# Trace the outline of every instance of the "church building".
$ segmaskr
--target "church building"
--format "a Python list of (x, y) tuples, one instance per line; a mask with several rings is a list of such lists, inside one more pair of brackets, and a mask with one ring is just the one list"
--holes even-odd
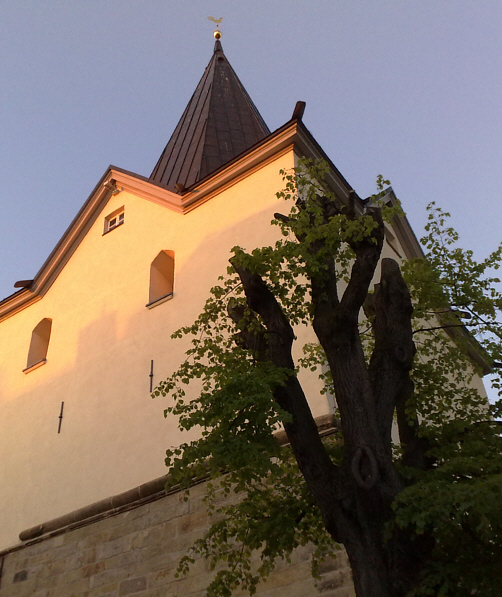
[[(34, 279), (16, 282), (17, 291), (0, 302), (0, 479), (0, 597), (105, 597), (129, 595), (148, 596), (202, 597), (210, 574), (204, 562), (197, 563), (187, 578), (175, 578), (176, 561), (208, 525), (208, 515), (202, 505), (203, 484), (196, 486), (187, 502), (176, 491), (165, 492), (165, 449), (185, 441), (174, 419), (164, 419), (165, 400), (150, 398), (151, 390), (179, 366), (188, 343), (171, 340), (171, 333), (195, 320), (218, 277), (226, 271), (231, 248), (237, 244), (248, 250), (274, 242), (279, 230), (269, 225), (275, 211), (281, 211), (276, 194), (284, 185), (280, 171), (293, 168), (300, 157), (326, 160), (330, 167), (327, 183), (342, 202), (352, 189), (303, 123), (304, 102), (298, 102), (289, 121), (271, 133), (229, 62), (217, 36), (212, 57), (177, 126), (149, 177), (110, 165)], [(301, 596), (347, 597), (352, 595), (349, 566), (343, 556), (326, 566), (317, 585), (310, 579), (307, 547), (288, 565), (279, 568), (257, 592), (264, 597)], [(421, 249), (404, 215), (386, 230), (384, 254), (398, 260), (422, 255)], [(328, 429), (334, 408), (330, 397), (319, 393), (319, 379), (305, 379), (315, 420)], [(396, 200), (390, 189), (387, 200)]]

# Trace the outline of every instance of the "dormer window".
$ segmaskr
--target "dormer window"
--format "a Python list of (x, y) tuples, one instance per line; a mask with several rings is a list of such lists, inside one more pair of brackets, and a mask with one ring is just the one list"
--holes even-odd
[(104, 229), (103, 235), (113, 230), (124, 223), (124, 216), (125, 212), (124, 209), (124, 205), (122, 207), (116, 210), (107, 216), (106, 215)]

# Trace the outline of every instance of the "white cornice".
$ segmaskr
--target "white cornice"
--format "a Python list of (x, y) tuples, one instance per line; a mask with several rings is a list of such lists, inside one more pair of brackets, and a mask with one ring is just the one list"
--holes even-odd
[(111, 167), (105, 180), (103, 185), (115, 183), (117, 190), (129, 192), (137, 196), (168, 208), (179, 213), (184, 213), (181, 197), (176, 194), (132, 173), (125, 172), (117, 168)]
[[(392, 229), (400, 244), (404, 252), (406, 259), (424, 258), (424, 254), (421, 246), (405, 214), (400, 215), (396, 215), (392, 222)], [(387, 195), (385, 198), (389, 205), (395, 206), (400, 203), (391, 187), (387, 188)]]
[(224, 189), (246, 176), (269, 160), (274, 159), (293, 148), (296, 136), (297, 123), (292, 123), (266, 138), (263, 142), (191, 189), (183, 195), (178, 195), (153, 183), (141, 176), (110, 166), (35, 277), (29, 289), (17, 292), (0, 302), (0, 321), (13, 315), (43, 297), (71, 257), (107, 203), (111, 195), (117, 191), (126, 191), (179, 213), (186, 214)]

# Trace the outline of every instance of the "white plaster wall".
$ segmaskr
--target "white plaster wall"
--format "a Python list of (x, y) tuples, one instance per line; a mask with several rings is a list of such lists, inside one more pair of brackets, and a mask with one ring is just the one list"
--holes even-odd
[[(150, 399), (149, 386), (150, 360), (154, 359), (155, 384), (166, 377), (181, 362), (186, 343), (169, 339), (172, 331), (192, 322), (199, 313), (210, 288), (226, 270), (230, 248), (238, 244), (249, 250), (273, 242), (279, 231), (268, 224), (279, 205), (274, 193), (283, 187), (279, 169), (293, 167), (293, 153), (280, 157), (184, 216), (126, 192), (113, 196), (47, 294), (40, 300), (0, 324), (0, 414), (3, 428), (0, 440), (0, 549), (16, 543), (19, 531), (163, 475), (165, 448), (183, 441), (174, 420), (164, 420), (165, 399)], [(175, 251), (175, 283), (173, 299), (147, 310), (150, 264), (161, 249)], [(32, 329), (45, 317), (53, 318), (51, 338), (45, 365), (24, 375)], [(326, 413), (328, 407), (315, 379), (306, 382), (315, 415)], [(103, 236), (104, 216), (125, 205), (125, 224)], [(61, 402), (65, 401), (61, 433), (56, 433)]]

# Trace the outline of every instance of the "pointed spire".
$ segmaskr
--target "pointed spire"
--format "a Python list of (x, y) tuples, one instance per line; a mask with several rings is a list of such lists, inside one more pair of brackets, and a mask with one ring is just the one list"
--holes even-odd
[(213, 55), (189, 103), (150, 177), (152, 181), (162, 185), (175, 192), (180, 188), (186, 188), (200, 180), (254, 145), (270, 134), (269, 130), (223, 52), (221, 43), (218, 38), (215, 43)]

